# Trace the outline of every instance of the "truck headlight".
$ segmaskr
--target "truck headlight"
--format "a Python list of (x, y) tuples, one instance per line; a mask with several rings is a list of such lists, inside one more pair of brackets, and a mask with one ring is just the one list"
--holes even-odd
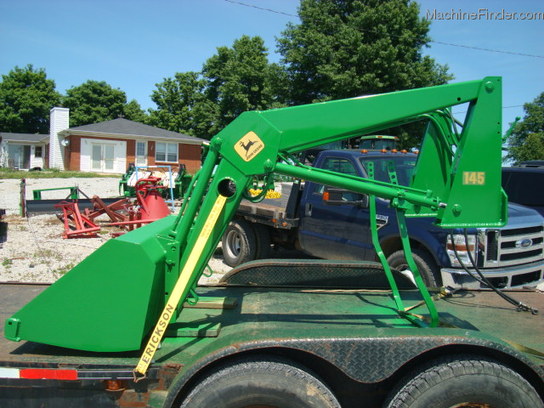
[(476, 249), (477, 245), (477, 240), (475, 235), (468, 235), (468, 240), (466, 239), (464, 234), (449, 234), (447, 240), (446, 249), (452, 266), (456, 267), (460, 267), (462, 266), (458, 259), (458, 257), (467, 268), (472, 268), (473, 266), (469, 256), (469, 251), (473, 260), (477, 265), (477, 253)]

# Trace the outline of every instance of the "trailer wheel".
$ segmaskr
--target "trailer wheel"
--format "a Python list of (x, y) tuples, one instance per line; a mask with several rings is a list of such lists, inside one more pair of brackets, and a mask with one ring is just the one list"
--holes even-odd
[(543, 408), (544, 404), (535, 390), (523, 377), (507, 367), (497, 362), (483, 358), (476, 358), (469, 356), (457, 356), (438, 360), (421, 371), (417, 371), (408, 376), (392, 394), (384, 406), (388, 408), (456, 408), (460, 407), (469, 408)]
[(231, 267), (235, 267), (241, 264), (255, 259), (257, 248), (255, 232), (251, 224), (243, 220), (237, 220), (231, 222), (223, 235), (222, 240), (223, 255), (225, 263)]
[[(412, 250), (414, 260), (423, 280), (427, 287), (436, 287), (440, 286), (439, 270), (431, 256), (424, 251), (417, 249)], [(404, 255), (404, 250), (398, 250), (390, 255), (387, 259), (387, 261), (391, 267), (401, 271), (409, 268)]]
[(196, 385), (183, 402), (180, 408), (201, 408), (205, 407), (224, 408), (250, 408), (254, 407), (267, 408), (340, 408), (340, 405), (328, 387), (310, 373), (286, 361), (270, 359), (265, 359), (260, 361), (248, 360), (225, 366), (206, 377), (203, 381)]

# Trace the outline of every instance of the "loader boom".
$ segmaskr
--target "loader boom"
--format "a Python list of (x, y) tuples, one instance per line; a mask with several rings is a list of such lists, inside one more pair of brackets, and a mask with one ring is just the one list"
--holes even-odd
[[(6, 321), (5, 336), (12, 340), (26, 340), (91, 351), (123, 351), (140, 349), (144, 338), (149, 337), (136, 373), (144, 374), (169, 322), (175, 319), (186, 301), (197, 301), (195, 286), (228, 224), (255, 178), (262, 179), (265, 187), (272, 184), (272, 174), (281, 174), (388, 199), (398, 211), (409, 216), (434, 216), (440, 226), (448, 228), (487, 226), (503, 226), (506, 222), (506, 197), (501, 188), (501, 77), (488, 77), (480, 80), (259, 112), (245, 112), (211, 140), (208, 154), (187, 195), (180, 213), (110, 241)], [(429, 122), (411, 186), (407, 187), (305, 167), (296, 160), (295, 153), (323, 144), (362, 135), (418, 120), (427, 117)], [(461, 132), (457, 132), (449, 108), (467, 102), (469, 107)], [(436, 313), (424, 285), (419, 285), (435, 325)]]

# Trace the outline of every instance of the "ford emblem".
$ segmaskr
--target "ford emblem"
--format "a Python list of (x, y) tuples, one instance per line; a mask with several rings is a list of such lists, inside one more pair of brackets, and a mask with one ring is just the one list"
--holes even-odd
[(523, 239), (516, 241), (516, 248), (527, 248), (533, 245), (533, 243), (532, 239), (526, 238), (524, 239)]

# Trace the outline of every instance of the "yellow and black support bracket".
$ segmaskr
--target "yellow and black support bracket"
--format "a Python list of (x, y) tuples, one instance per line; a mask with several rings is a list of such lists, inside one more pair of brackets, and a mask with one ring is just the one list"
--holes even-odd
[(218, 195), (214, 205), (206, 220), (204, 227), (201, 231), (175, 286), (165, 306), (160, 315), (159, 319), (152, 332), (136, 367), (133, 372), (135, 381), (139, 381), (145, 378), (147, 370), (150, 365), (171, 320), (182, 298), (187, 296), (187, 292), (191, 289), (190, 282), (193, 272), (202, 256), (206, 245), (226, 204), (227, 197), (222, 195)]

